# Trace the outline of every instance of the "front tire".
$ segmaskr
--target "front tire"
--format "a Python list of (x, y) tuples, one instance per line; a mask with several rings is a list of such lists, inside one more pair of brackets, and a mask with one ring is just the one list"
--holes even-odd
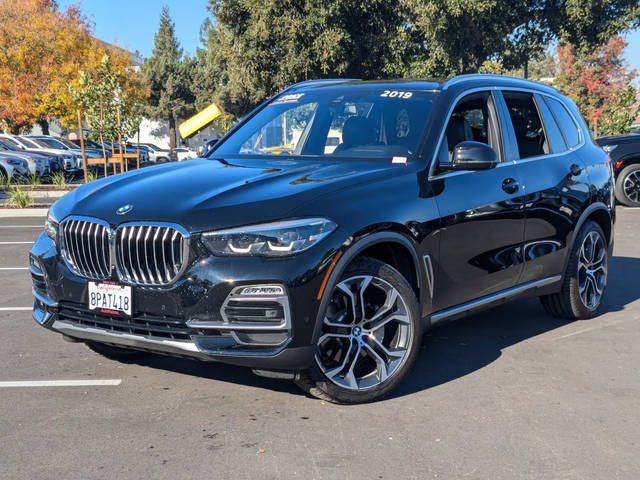
[(149, 355), (147, 352), (125, 348), (121, 348), (98, 342), (87, 342), (86, 344), (91, 350), (107, 358), (123, 362), (131, 362)]
[(616, 180), (615, 189), (615, 195), (618, 202), (630, 207), (640, 207), (640, 164), (632, 164), (625, 167), (619, 174)]
[(359, 257), (349, 265), (332, 291), (326, 293), (330, 298), (322, 318), (322, 328), (316, 344), (315, 362), (311, 368), (301, 373), (296, 383), (309, 394), (328, 401), (347, 404), (368, 402), (380, 399), (392, 390), (409, 371), (419, 351), (421, 335), (421, 327), (418, 303), (415, 293), (406, 279), (390, 265), (368, 257)]
[(560, 292), (540, 297), (541, 302), (545, 310), (554, 317), (574, 320), (592, 318), (598, 314), (606, 286), (608, 270), (608, 244), (602, 228), (595, 222), (587, 220), (579, 231), (572, 249)]

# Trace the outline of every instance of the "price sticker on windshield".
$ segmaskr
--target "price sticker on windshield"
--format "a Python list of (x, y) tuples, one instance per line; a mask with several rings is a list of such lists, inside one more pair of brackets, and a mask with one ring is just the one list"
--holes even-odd
[(384, 90), (384, 92), (380, 94), (380, 97), (393, 98), (408, 99), (412, 97), (413, 93), (413, 92), (408, 91), (388, 90)]
[(272, 106), (291, 103), (297, 103), (304, 95), (304, 93), (300, 93), (298, 94), (290, 94), (284, 95), (276, 99), (268, 105)]

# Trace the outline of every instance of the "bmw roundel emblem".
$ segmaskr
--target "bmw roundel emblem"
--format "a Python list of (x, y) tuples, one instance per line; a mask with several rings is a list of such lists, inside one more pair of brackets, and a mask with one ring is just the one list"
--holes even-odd
[(116, 213), (120, 215), (123, 215), (129, 212), (133, 209), (133, 205), (129, 204), (119, 207), (116, 211)]

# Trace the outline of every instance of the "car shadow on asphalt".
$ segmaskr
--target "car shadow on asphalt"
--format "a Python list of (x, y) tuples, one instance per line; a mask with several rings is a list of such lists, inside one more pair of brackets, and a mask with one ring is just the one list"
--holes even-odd
[[(416, 393), (470, 374), (497, 360), (505, 349), (520, 342), (567, 325), (572, 322), (547, 316), (536, 297), (513, 301), (448, 324), (426, 333), (414, 368), (388, 398), (395, 398)], [(145, 366), (208, 379), (245, 385), (298, 395), (305, 395), (293, 382), (260, 377), (253, 374), (250, 369), (212, 362), (200, 362), (191, 360), (152, 355), (137, 363)], [(611, 261), (608, 286), (601, 315), (611, 312), (624, 310), (628, 305), (640, 297), (637, 281), (640, 277), (640, 258), (615, 256)], [(598, 322), (598, 317), (585, 322)]]

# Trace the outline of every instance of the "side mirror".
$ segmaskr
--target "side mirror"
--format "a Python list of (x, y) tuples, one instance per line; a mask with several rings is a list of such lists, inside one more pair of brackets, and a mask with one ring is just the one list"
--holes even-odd
[(450, 168), (454, 170), (485, 170), (493, 168), (497, 166), (497, 156), (492, 147), (484, 143), (473, 141), (463, 141), (455, 146), (451, 162)]

